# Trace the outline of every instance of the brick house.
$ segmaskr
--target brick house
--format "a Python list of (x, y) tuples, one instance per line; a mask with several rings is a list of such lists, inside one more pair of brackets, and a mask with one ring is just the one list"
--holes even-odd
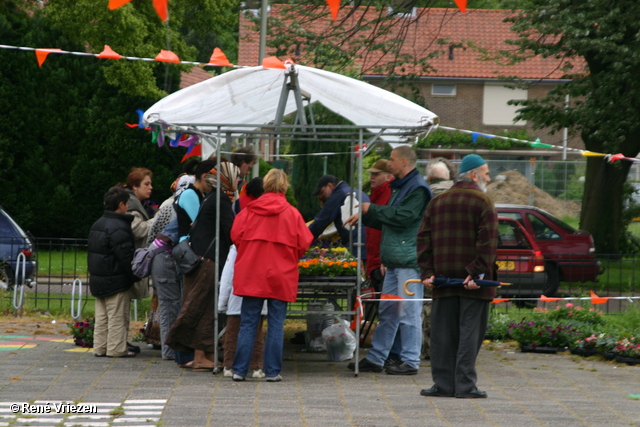
[[(427, 56), (436, 52), (441, 53), (428, 61), (433, 70), (427, 73), (421, 73), (418, 78), (418, 87), (427, 107), (441, 118), (441, 125), (480, 133), (501, 134), (504, 130), (525, 129), (544, 143), (562, 146), (564, 136), (562, 132), (553, 135), (543, 130), (534, 131), (530, 123), (524, 122), (513, 123), (517, 107), (506, 105), (509, 100), (541, 97), (562, 81), (561, 61), (554, 58), (533, 57), (513, 65), (502, 65), (492, 61), (481, 60), (480, 50), (467, 47), (469, 42), (491, 53), (514, 49), (504, 41), (517, 37), (503, 21), (512, 11), (502, 10), (469, 10), (464, 15), (456, 9), (414, 9), (396, 18), (408, 20), (406, 24), (394, 27), (387, 37), (399, 37), (397, 31), (401, 31), (405, 40), (402, 53)], [(238, 64), (251, 66), (258, 65), (259, 31), (250, 19), (251, 11), (243, 11), (240, 16)], [(364, 80), (374, 84), (381, 84), (385, 76), (374, 72), (374, 65), (386, 60), (383, 55), (369, 52), (361, 55), (355, 62)], [(302, 64), (312, 65), (305, 54), (311, 48), (298, 44), (289, 49), (289, 57)], [(316, 34), (326, 34), (334, 23), (327, 14), (325, 19), (316, 20), (308, 24)], [(516, 89), (505, 87), (506, 83), (499, 77), (516, 76), (532, 83), (528, 89)], [(562, 150), (536, 150), (535, 155), (547, 158), (560, 159)], [(270, 17), (286, 15), (288, 5), (273, 4), (270, 8)], [(567, 146), (573, 148), (584, 148), (581, 138), (568, 136)], [(431, 155), (445, 155), (452, 158), (458, 157), (454, 150), (436, 150)], [(340, 16), (351, 16), (352, 8), (348, 6), (340, 8)], [(581, 61), (574, 61), (575, 69), (583, 66)], [(531, 155), (530, 151), (518, 153), (520, 157)], [(354, 23), (358, 18), (358, 13), (354, 13), (351, 19)], [(274, 53), (267, 48), (267, 57)], [(376, 11), (363, 12), (370, 14)]]

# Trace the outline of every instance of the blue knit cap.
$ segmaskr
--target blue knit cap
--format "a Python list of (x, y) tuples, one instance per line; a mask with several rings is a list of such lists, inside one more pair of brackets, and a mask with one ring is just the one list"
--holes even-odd
[(486, 164), (486, 161), (480, 156), (476, 154), (469, 154), (463, 158), (460, 168), (459, 173), (464, 173), (479, 167)]

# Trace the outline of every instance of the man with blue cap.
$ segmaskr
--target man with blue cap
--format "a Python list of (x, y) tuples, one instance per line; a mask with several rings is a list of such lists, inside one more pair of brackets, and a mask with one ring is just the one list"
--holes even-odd
[[(423, 284), (432, 289), (431, 334), (431, 371), (434, 384), (431, 388), (422, 390), (421, 395), (431, 397), (487, 398), (487, 394), (477, 388), (476, 359), (483, 341), (488, 321), (490, 303), (495, 298), (495, 287), (479, 287), (474, 280), (483, 279), (495, 280), (497, 273), (495, 263), (498, 239), (498, 220), (493, 201), (486, 195), (486, 184), (490, 181), (489, 168), (484, 159), (475, 153), (463, 157), (457, 182), (447, 191), (434, 198), (427, 207), (417, 236), (417, 253)], [(433, 287), (434, 278), (440, 275), (447, 277), (464, 279), (463, 287)]]

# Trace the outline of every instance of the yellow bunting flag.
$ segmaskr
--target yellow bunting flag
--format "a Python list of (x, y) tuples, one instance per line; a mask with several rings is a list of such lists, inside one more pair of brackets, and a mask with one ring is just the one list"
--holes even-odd
[(593, 152), (590, 151), (584, 150), (580, 153), (585, 157), (604, 157), (605, 155), (606, 154)]

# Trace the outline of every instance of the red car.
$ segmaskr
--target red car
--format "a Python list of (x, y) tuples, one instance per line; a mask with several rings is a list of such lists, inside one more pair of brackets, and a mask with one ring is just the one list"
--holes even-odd
[(502, 282), (511, 283), (511, 286), (502, 286), (499, 292), (501, 296), (519, 296), (524, 297), (533, 296), (538, 297), (543, 294), (547, 295), (548, 290), (548, 279), (545, 270), (545, 260), (534, 240), (520, 224), (515, 219), (499, 217), (499, 237), (497, 253), (498, 280)]
[(503, 204), (496, 204), (496, 209), (500, 217), (507, 217), (517, 220), (533, 238), (540, 249), (545, 259), (545, 269), (548, 276), (547, 297), (556, 292), (560, 281), (574, 282), (597, 281), (598, 275), (604, 271), (595, 256), (595, 248), (592, 236), (587, 231), (577, 230), (545, 211), (534, 206)]

